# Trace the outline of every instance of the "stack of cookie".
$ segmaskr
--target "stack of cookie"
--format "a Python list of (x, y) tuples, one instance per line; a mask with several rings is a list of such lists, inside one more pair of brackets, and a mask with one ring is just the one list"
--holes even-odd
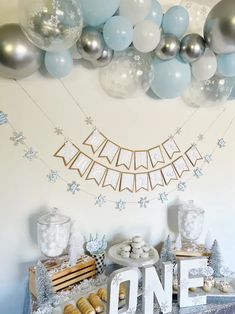
[(137, 260), (140, 259), (146, 259), (150, 257), (154, 254), (153, 248), (146, 244), (142, 237), (138, 236), (134, 236), (131, 240), (123, 241), (125, 242), (121, 243), (120, 248), (118, 253), (124, 258), (129, 258)]

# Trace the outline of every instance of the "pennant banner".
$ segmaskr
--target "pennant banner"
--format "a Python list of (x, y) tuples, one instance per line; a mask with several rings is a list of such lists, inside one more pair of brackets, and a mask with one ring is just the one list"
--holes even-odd
[(180, 153), (180, 151), (173, 138), (170, 138), (162, 144), (169, 158), (172, 159), (172, 157), (173, 157), (175, 153)]
[(137, 170), (141, 168), (148, 169), (148, 156), (147, 151), (135, 151), (134, 155), (135, 153), (134, 166), (135, 170)]
[(88, 180), (94, 180), (99, 186), (101, 182), (107, 170), (108, 169), (104, 166), (96, 162), (94, 162), (86, 178)]
[(96, 129), (95, 129), (83, 143), (85, 145), (90, 146), (94, 154), (104, 143), (105, 143), (107, 139), (106, 140), (105, 136)]
[(182, 176), (184, 172), (189, 171), (188, 165), (187, 164), (184, 158), (182, 156), (180, 157), (173, 162), (173, 164), (178, 176), (180, 177)]
[(154, 168), (158, 163), (163, 163), (165, 162), (160, 146), (156, 146), (158, 147), (153, 148), (148, 151), (152, 167)]
[(99, 155), (99, 157), (103, 157), (107, 159), (110, 164), (112, 163), (115, 157), (119, 151), (120, 148), (117, 145), (110, 141), (107, 141), (101, 151)]
[(83, 176), (86, 172), (92, 163), (93, 161), (92, 159), (83, 153), (81, 152), (71, 165), (69, 168), (72, 170), (77, 170), (79, 172), (80, 176)]
[(103, 186), (103, 187), (107, 187), (110, 186), (113, 190), (117, 190), (119, 181), (121, 176), (121, 173), (118, 171), (113, 170), (111, 169), (107, 169), (107, 170), (104, 181)]
[(53, 155), (56, 157), (62, 158), (65, 165), (66, 167), (80, 151), (75, 145), (68, 141)]
[(166, 166), (161, 169), (164, 180), (166, 185), (167, 185), (173, 180), (177, 180), (177, 176), (173, 166), (171, 163), (170, 165)]
[(198, 161), (202, 159), (203, 159), (196, 146), (194, 144), (190, 149), (186, 151), (185, 155), (186, 155), (190, 162), (193, 166), (196, 166), (197, 162)]
[(148, 170), (155, 168), (158, 163), (165, 163), (165, 159), (163, 155), (161, 147), (163, 147), (167, 157), (171, 160), (175, 153), (181, 153), (174, 139), (170, 138), (161, 145), (156, 146), (152, 148), (144, 150), (133, 150), (119, 146), (119, 145), (108, 139), (100, 132), (96, 128), (88, 137), (83, 143), (85, 145), (90, 146), (94, 155), (99, 149), (100, 151), (98, 157), (105, 158), (111, 165), (113, 162), (116, 167), (122, 166), (129, 170), (137, 170), (142, 168)]
[(129, 150), (125, 149), (122, 149), (122, 147), (119, 153), (117, 161), (116, 166), (123, 166), (129, 170), (130, 169), (133, 156), (133, 152)]
[[(77, 171), (82, 178), (88, 172), (85, 180), (94, 180), (99, 186), (106, 187), (110, 187), (115, 191), (123, 191), (127, 190), (132, 193), (142, 190), (148, 191), (156, 189), (159, 186), (163, 186), (168, 185), (171, 181), (176, 180), (182, 177), (184, 173), (190, 170), (184, 156), (180, 156), (169, 164), (158, 169), (139, 173), (127, 172), (111, 169), (100, 163), (99, 163), (79, 150), (76, 146), (70, 142), (66, 142), (54, 155), (55, 157), (62, 158), (66, 166), (71, 162), (69, 169)], [(148, 168), (149, 158), (152, 164), (160, 162), (163, 160), (160, 147), (152, 148), (148, 153), (144, 151), (137, 151), (133, 152), (125, 149), (120, 149), (118, 153), (119, 147), (107, 140), (99, 156), (113, 159), (118, 152), (117, 161), (119, 165), (123, 164), (126, 168), (130, 167), (133, 156), (136, 170), (137, 169), (144, 167)], [(196, 164), (197, 160), (202, 159), (201, 155), (195, 146), (191, 146), (185, 153), (191, 164)]]

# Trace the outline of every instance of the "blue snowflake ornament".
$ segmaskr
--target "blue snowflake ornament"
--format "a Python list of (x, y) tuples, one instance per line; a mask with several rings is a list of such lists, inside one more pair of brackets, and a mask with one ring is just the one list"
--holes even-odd
[(106, 203), (105, 196), (101, 194), (95, 199), (95, 205), (99, 205), (97, 206), (101, 207), (105, 204), (103, 203)]
[(14, 145), (16, 146), (20, 144), (25, 144), (25, 139), (26, 139), (23, 134), (23, 132), (18, 132), (14, 131), (12, 137), (10, 137), (10, 140), (13, 141)]
[(71, 183), (66, 184), (68, 185), (68, 187), (67, 191), (72, 193), (74, 195), (75, 193), (80, 191), (80, 184), (78, 184), (74, 181)]
[(38, 158), (38, 152), (37, 152), (31, 147), (29, 148), (26, 150), (25, 149), (25, 153), (23, 157), (29, 160), (29, 161), (33, 161), (33, 160)]
[(160, 192), (158, 200), (160, 200), (162, 204), (166, 202), (167, 200), (168, 202), (168, 194), (165, 192), (161, 193)]
[(50, 183), (55, 183), (60, 177), (57, 171), (51, 170), (49, 174), (48, 173), (47, 177)]
[(194, 175), (197, 179), (201, 177), (202, 175), (203, 177), (203, 173), (201, 168), (196, 168), (194, 171)]
[(218, 140), (217, 144), (220, 149), (224, 148), (226, 145), (226, 143), (224, 139), (222, 138)]
[(187, 186), (186, 182), (181, 182), (183, 181), (179, 182), (177, 186), (177, 190), (183, 192), (186, 190)]
[(210, 163), (212, 162), (212, 155), (210, 154), (206, 154), (204, 157), (204, 161), (209, 164)]
[(147, 198), (148, 197), (141, 197), (139, 201), (138, 200), (138, 205), (139, 203), (140, 208), (147, 208), (147, 206), (148, 206), (150, 202)]
[(6, 114), (1, 111), (0, 112), (0, 125), (2, 125), (8, 123), (7, 114)]
[(121, 200), (120, 200), (116, 202), (116, 209), (118, 209), (119, 211), (123, 211), (122, 210), (126, 209), (126, 202), (125, 202)]

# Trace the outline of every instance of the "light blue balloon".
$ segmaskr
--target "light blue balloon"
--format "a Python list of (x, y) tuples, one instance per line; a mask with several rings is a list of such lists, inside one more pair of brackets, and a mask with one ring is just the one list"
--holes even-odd
[(175, 35), (179, 38), (183, 36), (187, 30), (189, 25), (189, 15), (187, 11), (184, 7), (177, 5), (172, 7), (165, 13), (165, 14), (163, 18), (162, 26), (165, 33), (170, 33)]
[(221, 54), (217, 56), (218, 65), (218, 69), (217, 69), (219, 73), (226, 77), (234, 77), (235, 75), (235, 53), (230, 53), (232, 54)]
[(80, 0), (83, 16), (83, 17), (85, 24), (92, 26), (98, 26), (105, 22), (111, 17), (114, 15), (114, 14), (118, 9), (120, 5), (120, 0)]
[(185, 63), (179, 59), (175, 58), (170, 60), (164, 61), (157, 58), (154, 58), (153, 64), (154, 68), (154, 79), (151, 84), (151, 88), (155, 94), (161, 98), (168, 98), (166, 99), (174, 98), (180, 96), (183, 92), (189, 85), (191, 81), (191, 70), (190, 65)]
[(157, 0), (152, 0), (152, 6), (150, 12), (146, 18), (145, 19), (147, 20), (151, 20), (155, 22), (159, 27), (161, 26), (163, 17), (163, 13), (162, 8), (160, 4)]
[(47, 70), (50, 74), (52, 76), (56, 78), (61, 78), (67, 76), (71, 71), (73, 67), (73, 61), (72, 56), (69, 50), (64, 50), (66, 51), (56, 52), (46, 52), (45, 55), (44, 63)]
[(110, 48), (116, 51), (122, 51), (129, 47), (133, 40), (133, 27), (130, 21), (124, 17), (122, 16), (115, 16), (111, 18), (105, 23), (103, 30), (103, 35), (105, 42), (109, 48)]

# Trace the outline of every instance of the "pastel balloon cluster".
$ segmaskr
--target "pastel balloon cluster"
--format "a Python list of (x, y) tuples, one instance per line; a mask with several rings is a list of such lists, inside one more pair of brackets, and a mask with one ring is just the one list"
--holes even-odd
[[(174, 5), (164, 12), (158, 0), (40, 0), (19, 0), (19, 17), (20, 25), (12, 24), (0, 26), (0, 55), (4, 57), (0, 61), (0, 75), (9, 78), (18, 79), (32, 74), (43, 64), (52, 77), (61, 78), (67, 75), (73, 70), (74, 60), (84, 60), (94, 67), (100, 67), (100, 82), (105, 92), (114, 97), (125, 98), (131, 97), (139, 90), (146, 92), (149, 88), (158, 98), (170, 99), (181, 96), (189, 104), (199, 106), (210, 104), (220, 103), (228, 99), (233, 99), (235, 94), (235, 30), (234, 26), (235, 14), (234, 0), (222, 0), (211, 9), (204, 26), (204, 36), (194, 33), (188, 33), (190, 19), (187, 9), (180, 5)], [(24, 54), (19, 55), (19, 46), (24, 47)], [(12, 50), (6, 49), (11, 44)]]

